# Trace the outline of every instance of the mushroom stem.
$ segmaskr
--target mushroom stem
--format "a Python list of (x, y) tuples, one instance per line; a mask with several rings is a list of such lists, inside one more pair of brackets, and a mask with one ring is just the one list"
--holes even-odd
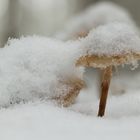
[(110, 67), (106, 67), (103, 71), (103, 74), (101, 86), (101, 94), (99, 108), (98, 115), (99, 117), (103, 117), (105, 112), (106, 103), (108, 94), (109, 87), (112, 75), (112, 66), (108, 66)]

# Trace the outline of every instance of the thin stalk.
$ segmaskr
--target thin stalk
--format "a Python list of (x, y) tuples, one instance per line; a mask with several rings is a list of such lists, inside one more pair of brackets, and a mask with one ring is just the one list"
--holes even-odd
[(109, 88), (112, 75), (112, 66), (110, 66), (106, 68), (103, 70), (102, 82), (101, 85), (101, 94), (99, 106), (98, 116), (101, 117), (103, 117), (105, 113), (106, 104), (107, 100), (108, 92)]

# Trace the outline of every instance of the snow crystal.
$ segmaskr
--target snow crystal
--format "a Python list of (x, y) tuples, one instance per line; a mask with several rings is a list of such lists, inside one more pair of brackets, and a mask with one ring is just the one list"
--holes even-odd
[(70, 42), (64, 43), (60, 41), (42, 37), (32, 36), (34, 37), (23, 37), (20, 39), (15, 39), (9, 40), (8, 44), (3, 48), (0, 49), (0, 106), (7, 106), (12, 103), (16, 103), (22, 101), (33, 100), (37, 98), (51, 98), (58, 96), (63, 93), (63, 91), (70, 88), (67, 84), (61, 84), (61, 81), (74, 78), (77, 79), (82, 78), (83, 69), (79, 68), (75, 68), (75, 59), (78, 46), (78, 43), (75, 42), (74, 44)]
[[(113, 55), (125, 54), (133, 52), (140, 52), (140, 39), (136, 32), (134, 31), (132, 27), (126, 24), (115, 22), (117, 23), (110, 23), (106, 25), (100, 26), (97, 28), (92, 30), (86, 38), (82, 39), (81, 40), (82, 43), (81, 43), (83, 50), (83, 52), (89, 54), (87, 55), (92, 55), (92, 54), (101, 56), (104, 55), (112, 56)], [(86, 55), (85, 53), (84, 55)]]
[(132, 26), (133, 26), (134, 30), (138, 30), (135, 28), (137, 28), (133, 20), (129, 14), (127, 10), (111, 2), (100, 2), (96, 4), (92, 6), (91, 6), (86, 10), (69, 21), (68, 22), (63, 30), (56, 34), (56, 37), (62, 39), (66, 40), (69, 39), (74, 39), (83, 34), (84, 35), (85, 35), (92, 29), (97, 27), (101, 25), (107, 24), (111, 22), (119, 22), (126, 23)]

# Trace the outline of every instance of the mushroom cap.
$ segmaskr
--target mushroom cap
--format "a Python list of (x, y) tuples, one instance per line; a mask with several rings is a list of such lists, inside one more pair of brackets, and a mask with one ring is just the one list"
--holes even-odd
[(131, 26), (121, 23), (111, 23), (106, 25), (98, 27), (96, 30), (91, 31), (87, 37), (81, 41), (82, 46), (82, 55), (79, 60), (78, 60), (76, 65), (89, 66), (103, 68), (101, 67), (106, 67), (112, 65), (117, 66), (115, 65), (127, 64), (131, 63), (140, 59), (140, 39), (136, 32), (131, 27)]
[(110, 56), (105, 56), (89, 55), (81, 57), (80, 58), (76, 63), (76, 66), (93, 67), (98, 68), (105, 68), (109, 66), (116, 66), (125, 64), (129, 64), (135, 62), (140, 59), (140, 53), (133, 53), (129, 54), (122, 55)]

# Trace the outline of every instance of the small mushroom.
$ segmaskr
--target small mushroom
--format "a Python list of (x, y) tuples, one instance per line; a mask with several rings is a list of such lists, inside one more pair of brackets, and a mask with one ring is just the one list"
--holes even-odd
[[(59, 81), (58, 85), (57, 86), (59, 90), (60, 95), (56, 97), (52, 98), (57, 101), (58, 104), (63, 106), (66, 107), (67, 107), (74, 103), (77, 96), (78, 96), (81, 89), (84, 88), (85, 84), (83, 80), (74, 78), (75, 79), (67, 79), (64, 81)], [(58, 92), (57, 90), (56, 92)]]
[(82, 45), (84, 46), (83, 49), (84, 51), (81, 57), (77, 60), (76, 65), (76, 66), (80, 66), (98, 68), (102, 70), (103, 72), (101, 84), (101, 94), (99, 107), (98, 116), (102, 117), (105, 113), (106, 104), (108, 93), (110, 83), (112, 75), (112, 68), (117, 66), (126, 64), (130, 64), (138, 60), (140, 60), (140, 39), (130, 26), (120, 23), (112, 23), (100, 27), (95, 30), (88, 35), (83, 41)]

